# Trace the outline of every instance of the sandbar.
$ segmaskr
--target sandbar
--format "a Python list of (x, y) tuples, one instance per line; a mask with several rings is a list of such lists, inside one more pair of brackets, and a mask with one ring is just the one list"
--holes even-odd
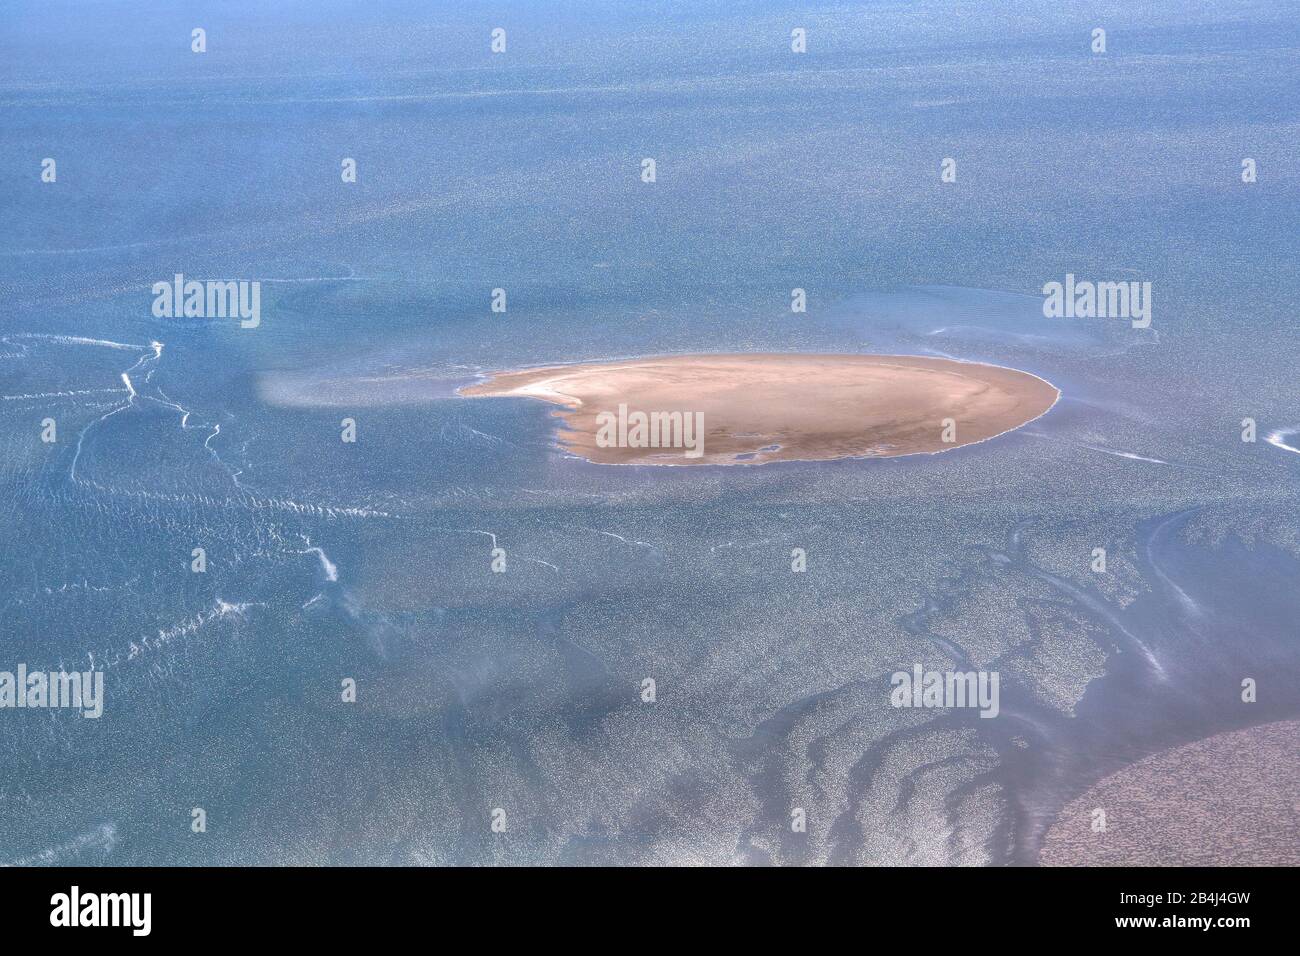
[[(1049, 410), (1060, 395), (1055, 386), (1032, 374), (999, 366), (931, 357), (852, 354), (755, 353), (678, 355), (532, 368), (494, 373), (485, 380), (459, 390), (466, 397), (530, 397), (558, 405), (557, 444), (572, 454), (600, 464), (675, 465), (735, 465), (861, 457), (880, 458), (939, 452), (986, 440), (1026, 424)], [(609, 425), (622, 406), (623, 419), (636, 412), (664, 415), (661, 446), (639, 444), (637, 430), (620, 427), (614, 442)], [(667, 416), (677, 412), (683, 421), (703, 425), (695, 450), (668, 439)]]
[(1220, 734), (1152, 755), (1109, 775), (1065, 806), (1046, 835), (1038, 858), (1041, 865), (1080, 866), (1189, 866), (1300, 865), (1300, 721), (1282, 721)]

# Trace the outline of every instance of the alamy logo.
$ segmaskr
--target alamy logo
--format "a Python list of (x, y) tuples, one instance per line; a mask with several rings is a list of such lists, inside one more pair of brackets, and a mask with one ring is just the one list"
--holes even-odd
[(619, 404), (617, 414), (605, 410), (596, 415), (597, 426), (596, 443), (601, 448), (683, 448), (686, 458), (700, 458), (704, 453), (704, 425), (702, 412), (628, 411), (627, 404)]
[(183, 274), (177, 273), (171, 283), (160, 281), (151, 286), (154, 299), (152, 310), (154, 316), (161, 318), (241, 318), (241, 328), (256, 328), (260, 323), (260, 281), (186, 280)]
[(1044, 295), (1043, 314), (1049, 318), (1113, 318), (1130, 319), (1133, 328), (1148, 328), (1151, 323), (1152, 293), (1151, 282), (1128, 281), (1124, 282), (1077, 280), (1072, 273), (1066, 275), (1064, 283), (1054, 281), (1046, 283), (1042, 290)]
[(16, 672), (0, 671), (0, 708), (81, 708), (83, 718), (97, 719), (102, 715), (104, 700), (104, 671), (62, 672), (28, 671), (26, 664), (19, 663)]
[(891, 678), (892, 691), (890, 697), (891, 705), (897, 708), (948, 708), (965, 707), (980, 708), (980, 718), (993, 718), (999, 714), (999, 689), (1000, 677), (998, 672), (952, 672), (926, 671), (917, 663), (911, 672), (901, 671), (894, 673)]
[(151, 893), (81, 893), (78, 886), (73, 885), (69, 893), (58, 893), (51, 897), (50, 925), (56, 927), (130, 927), (136, 937), (148, 936), (151, 931)]

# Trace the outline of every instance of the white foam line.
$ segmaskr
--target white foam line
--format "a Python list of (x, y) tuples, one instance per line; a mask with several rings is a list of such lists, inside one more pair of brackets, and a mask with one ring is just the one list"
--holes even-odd
[(597, 529), (591, 529), (602, 535), (609, 536), (625, 543), (640, 546), (654, 550), (654, 546), (646, 542), (638, 540), (630, 540), (618, 534)]
[[(130, 402), (116, 407), (85, 427), (79, 434), (70, 469), (70, 478), (73, 482), (77, 481), (76, 472), (80, 454), (83, 446), (84, 439), (91, 429), (116, 414), (131, 407)], [(122, 377), (126, 379), (125, 372)]]
[[(209, 612), (200, 612), (192, 617), (169, 628), (159, 629), (156, 638), (142, 637), (139, 643), (131, 642), (126, 659), (130, 661), (147, 651), (156, 649), (176, 639), (194, 633), (211, 621), (224, 619), (229, 616), (243, 617), (248, 609), (255, 606), (265, 606), (260, 602), (228, 602), (217, 596)], [(105, 663), (109, 667), (116, 665), (121, 658), (117, 658)]]
[(1145, 547), (1148, 564), (1164, 584), (1173, 591), (1178, 600), (1189, 613), (1198, 616), (1202, 615), (1201, 609), (1195, 600), (1170, 578), (1165, 574), (1156, 561), (1152, 549), (1152, 545), (1159, 534), (1170, 524), (1183, 515), (1179, 514), (1170, 517), (1154, 530), (1148, 538)]
[(1127, 459), (1167, 465), (1171, 463), (1159, 459), (1142, 456), (1135, 453), (1113, 450), (1085, 443), (1079, 443), (1081, 447), (1107, 454)]
[(172, 400), (159, 388), (157, 393), (163, 397), (148, 396), (151, 400), (170, 408), (181, 413), (181, 420), (180, 425), (183, 430), (187, 429), (187, 422), (190, 415), (190, 411)]
[(39, 400), (97, 394), (121, 394), (124, 389), (112, 388), (102, 388), (40, 393), (36, 393), (0, 396), (0, 400), (13, 401)]
[(1025, 431), (1026, 436), (1059, 442), (1130, 460), (1134, 460), (1173, 466), (1170, 462), (1159, 459), (1142, 456), (1134, 453), (1115, 450), (1087, 443), (1071, 441), (1067, 439), (1060, 439), (1035, 431)]
[(152, 357), (155, 361), (161, 358), (163, 347), (162, 343), (153, 340), (147, 347), (104, 340), (73, 336), (48, 335), (35, 333), (24, 333), (15, 337), (35, 339), (63, 344), (83, 345), (110, 348), (120, 350), (138, 350), (153, 354), (142, 355), (132, 367), (119, 374), (127, 395), (127, 402), (111, 410), (81, 430), (77, 442), (70, 470), (70, 479), (76, 483), (76, 470), (86, 435), (95, 427), (114, 415), (129, 408), (134, 404), (137, 394), (129, 374), (139, 368), (147, 360)]
[(551, 563), (539, 559), (535, 559), (524, 557), (520, 558), (522, 560), (540, 564), (552, 569), (559, 574), (560, 569)]
[(363, 507), (356, 507), (321, 505), (312, 503), (301, 503), (289, 499), (269, 498), (258, 498), (250, 496), (247, 500), (251, 508), (260, 510), (271, 509), (285, 510), (300, 514), (309, 514), (327, 517), (389, 518), (394, 517), (390, 513)]
[[(203, 446), (217, 463), (225, 470), (235, 486), (243, 491), (244, 485), (238, 480), (243, 469), (234, 470), (222, 460), (212, 443), (221, 433), (219, 421), (210, 426), (203, 424), (192, 426), (198, 428), (211, 428), (211, 432), (204, 441)], [(181, 414), (180, 426), (184, 431), (189, 429), (188, 421), (192, 414), (190, 410), (171, 399), (161, 388), (157, 388), (158, 396), (144, 396), (149, 399), (174, 410)]]
[[(719, 545), (710, 546), (710, 553), (739, 546), (745, 547), (768, 544), (771, 538), (755, 541), (749, 541), (737, 542), (729, 541)], [(857, 499), (860, 500), (869, 500), (867, 499)]]
[(1284, 439), (1293, 435), (1300, 434), (1300, 425), (1287, 428), (1274, 430), (1267, 435), (1265, 440), (1270, 444), (1285, 451), (1300, 455), (1300, 448), (1285, 443)]
[(131, 368), (126, 371), (133, 372), (140, 368), (145, 362), (151, 359), (156, 362), (161, 360), (164, 344), (153, 340), (150, 345), (153, 351), (153, 355), (142, 355), (138, 361)]
[(1105, 602), (1076, 586), (1066, 579), (1045, 571), (1026, 561), (1025, 566), (1029, 573), (1046, 581), (1069, 594), (1086, 607), (1105, 618), (1112, 626), (1126, 637), (1137, 647), (1160, 681), (1166, 682), (1169, 678), (1163, 665), (1148, 645), (1125, 627), (1122, 621)]
[[(236, 507), (251, 511), (264, 510), (278, 510), (330, 518), (384, 518), (391, 519), (400, 517), (391, 513), (370, 508), (303, 503), (287, 499), (267, 497), (263, 498), (247, 494), (238, 498), (227, 497), (217, 498), (210, 495), (190, 493), (176, 494), (121, 488), (107, 485), (91, 480), (77, 479), (77, 484), (111, 495), (146, 500), (220, 508)], [(121, 406), (114, 411), (122, 410), (130, 406)]]
[[(486, 536), (490, 538), (492, 543), (492, 549), (496, 550), (498, 546), (497, 537), (494, 533), (477, 529), (437, 529), (442, 530), (450, 531), (454, 533), (469, 533)], [(519, 555), (518, 560), (541, 564), (546, 566), (560, 574), (560, 569), (554, 565), (548, 562)]]
[(473, 434), (482, 438), (492, 444), (503, 444), (504, 440), (496, 436), (488, 434), (468, 426), (464, 426)]
[(55, 344), (93, 346), (132, 351), (139, 350), (148, 351), (150, 347), (127, 343), (116, 342), (109, 340), (97, 339), (78, 336), (72, 336), (36, 333), (19, 333), (10, 338), (29, 339), (50, 342)]
[(337, 582), (338, 578), (338, 568), (328, 557), (322, 548), (316, 546), (312, 546), (309, 538), (303, 535), (303, 540), (309, 546), (304, 550), (298, 551), (299, 554), (315, 554), (319, 560), (327, 581), (332, 582)]

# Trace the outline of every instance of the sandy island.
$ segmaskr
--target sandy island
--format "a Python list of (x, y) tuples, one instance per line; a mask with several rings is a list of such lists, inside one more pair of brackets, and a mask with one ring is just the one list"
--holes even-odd
[[(1003, 367), (945, 359), (905, 356), (811, 354), (709, 354), (644, 358), (500, 372), (459, 392), (468, 397), (534, 397), (560, 406), (558, 440), (563, 449), (596, 463), (657, 465), (754, 464), (781, 461), (897, 456), (939, 452), (988, 439), (1032, 421), (1050, 409), (1060, 394), (1053, 385), (1031, 374)], [(657, 415), (649, 429), (638, 429), (635, 414)], [(696, 423), (702, 426), (699, 437), (690, 433)], [(955, 423), (945, 436), (945, 418)]]

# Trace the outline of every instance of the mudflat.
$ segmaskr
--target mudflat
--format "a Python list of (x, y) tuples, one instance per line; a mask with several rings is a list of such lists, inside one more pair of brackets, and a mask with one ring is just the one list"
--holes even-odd
[(1060, 395), (1055, 386), (1029, 373), (997, 366), (930, 357), (877, 355), (763, 353), (679, 355), (502, 371), (459, 391), (466, 397), (532, 397), (559, 406), (557, 442), (567, 451), (596, 463), (656, 465), (744, 465), (783, 461), (896, 456), (939, 452), (986, 440), (1021, 426), (1047, 412)]
[[(1065, 806), (1044, 839), (1038, 862), (1043, 865), (1176, 866), (1300, 865), (1300, 721), (1282, 721), (1219, 734), (1149, 756), (1106, 777)], [(1105, 829), (1100, 829), (1098, 808), (1105, 812)]]

